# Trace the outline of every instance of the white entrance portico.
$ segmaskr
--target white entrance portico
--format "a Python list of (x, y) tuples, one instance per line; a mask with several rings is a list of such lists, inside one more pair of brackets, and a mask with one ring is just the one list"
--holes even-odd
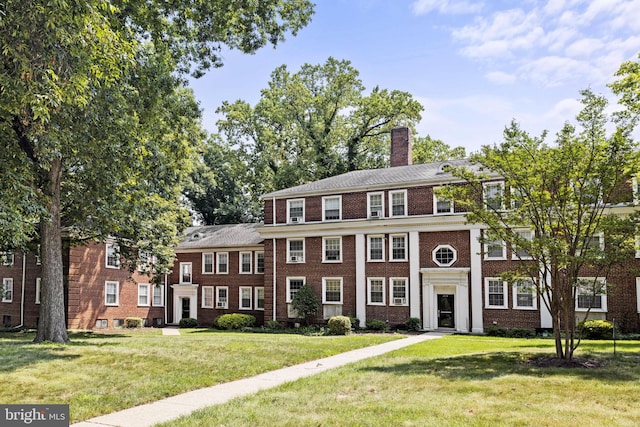
[(422, 320), (424, 330), (447, 329), (453, 329), (458, 332), (469, 332), (470, 328), (469, 309), (469, 268), (424, 268), (419, 271), (422, 275), (422, 305), (423, 309)]
[(198, 284), (177, 284), (171, 286), (173, 290), (173, 323), (177, 325), (182, 318), (190, 318), (197, 319), (197, 305)]

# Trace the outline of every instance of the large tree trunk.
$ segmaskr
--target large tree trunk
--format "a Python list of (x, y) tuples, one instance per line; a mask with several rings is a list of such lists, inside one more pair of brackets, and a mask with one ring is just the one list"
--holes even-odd
[(48, 220), (43, 220), (40, 225), (41, 240), (42, 274), (41, 299), (38, 329), (34, 342), (50, 341), (55, 342), (68, 342), (69, 340), (66, 329), (64, 295), (61, 227), (60, 214), (60, 185), (62, 166), (61, 158), (55, 158), (51, 163), (50, 169), (43, 173), (43, 188), (47, 198), (47, 208), (49, 216)]

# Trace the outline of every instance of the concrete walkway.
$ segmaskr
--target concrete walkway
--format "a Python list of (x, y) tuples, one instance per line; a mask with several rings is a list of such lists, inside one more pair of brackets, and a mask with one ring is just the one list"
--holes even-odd
[(167, 326), (167, 327), (162, 328), (162, 335), (170, 335), (168, 336), (176, 335), (180, 335), (180, 332), (178, 328), (176, 327), (171, 326)]
[(172, 420), (209, 406), (225, 403), (237, 397), (243, 396), (328, 370), (425, 341), (441, 337), (446, 333), (430, 332), (425, 334), (412, 336), (377, 345), (350, 351), (325, 358), (261, 374), (254, 377), (239, 380), (189, 392), (162, 400), (94, 418), (72, 425), (74, 427), (145, 427)]

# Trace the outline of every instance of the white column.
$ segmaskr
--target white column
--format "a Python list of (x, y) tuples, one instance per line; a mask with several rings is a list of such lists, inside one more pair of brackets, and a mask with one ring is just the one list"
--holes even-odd
[[(277, 321), (277, 287), (276, 283), (277, 273), (277, 263), (276, 238), (273, 238), (272, 241), (273, 246), (272, 251), (272, 264), (273, 268), (272, 283), (272, 319)], [(275, 205), (275, 200), (273, 201), (274, 205)]]
[(366, 291), (365, 262), (366, 258), (365, 235), (363, 234), (355, 234), (355, 258), (356, 262), (355, 269), (355, 290), (356, 316), (360, 322), (360, 327), (365, 327), (366, 317)]
[(410, 270), (409, 284), (410, 317), (420, 318), (420, 275), (419, 268), (420, 270), (419, 259), (419, 233), (415, 231), (409, 233), (409, 272)]
[(423, 274), (423, 282), (422, 286), (423, 290), (423, 309), (422, 324), (423, 330), (432, 330), (436, 328), (434, 321), (434, 312), (433, 291), (433, 285), (427, 282), (428, 280), (428, 276)]
[(456, 331), (460, 332), (465, 333), (469, 332), (469, 308), (468, 289), (466, 285), (466, 278), (461, 278), (461, 280), (465, 280), (465, 283), (461, 283), (456, 285), (456, 293), (455, 300), (456, 298), (455, 317)]
[[(542, 296), (537, 296), (538, 300), (537, 302), (540, 310), (540, 324), (541, 328), (553, 328), (553, 320), (551, 314), (542, 299)], [(550, 272), (547, 277), (547, 281), (551, 281)]]
[(471, 327), (471, 333), (484, 333), (483, 320), (482, 289), (482, 257), (480, 240), (480, 229), (470, 229), (470, 264), (471, 270), (470, 274), (471, 298), (471, 310), (472, 312)]

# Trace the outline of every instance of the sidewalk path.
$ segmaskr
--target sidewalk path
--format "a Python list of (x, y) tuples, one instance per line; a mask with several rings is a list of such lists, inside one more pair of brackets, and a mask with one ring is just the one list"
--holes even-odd
[(325, 358), (304, 363), (268, 372), (252, 377), (189, 392), (158, 401), (90, 419), (73, 425), (71, 427), (145, 427), (172, 420), (209, 406), (225, 403), (237, 397), (243, 396), (328, 370), (425, 341), (441, 337), (447, 334), (435, 332), (430, 332), (424, 334), (412, 336), (377, 345), (350, 351)]

